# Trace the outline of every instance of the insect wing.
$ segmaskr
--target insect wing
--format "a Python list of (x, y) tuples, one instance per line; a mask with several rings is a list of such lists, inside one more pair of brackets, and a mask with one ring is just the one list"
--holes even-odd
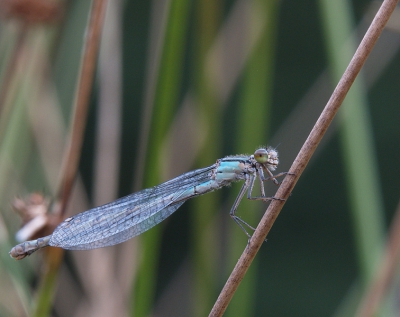
[(138, 235), (154, 226), (162, 221), (179, 208), (189, 198), (179, 200), (187, 190), (204, 182), (209, 180), (209, 172), (212, 170), (213, 166), (205, 168), (186, 173), (166, 182), (154, 187), (140, 191), (119, 199), (113, 202), (91, 209), (67, 219), (58, 226), (53, 233), (49, 243), (50, 245), (72, 250), (86, 250), (118, 244)]

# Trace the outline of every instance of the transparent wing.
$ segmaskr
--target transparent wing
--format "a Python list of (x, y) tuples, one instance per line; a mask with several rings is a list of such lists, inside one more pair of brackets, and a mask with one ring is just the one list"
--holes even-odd
[(186, 195), (188, 189), (198, 186), (210, 180), (210, 171), (216, 166), (214, 165), (209, 167), (189, 172), (181, 175), (173, 179), (154, 187), (140, 191), (119, 199), (113, 202), (97, 207), (76, 215), (67, 219), (58, 226), (53, 233), (49, 242), (49, 245), (72, 250), (85, 250), (114, 245), (125, 241), (144, 232), (162, 221), (175, 211), (188, 199), (195, 195)]

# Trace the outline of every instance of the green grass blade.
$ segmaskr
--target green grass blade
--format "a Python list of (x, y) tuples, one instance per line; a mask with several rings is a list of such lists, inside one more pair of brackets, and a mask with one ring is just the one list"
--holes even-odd
[[(374, 149), (373, 138), (373, 132), (368, 110), (366, 90), (360, 76), (355, 82), (348, 95), (340, 112), (342, 145), (348, 183), (349, 196), (355, 223), (355, 230), (363, 281), (368, 281), (375, 268), (376, 260), (380, 253), (384, 236), (383, 213), (384, 209), (380, 193), (379, 178), (376, 171), (377, 159)], [(350, 15), (349, 3), (345, 1), (335, 1), (321, 0), (321, 5), (328, 49), (328, 55), (332, 73), (335, 79), (339, 78), (350, 60), (354, 51), (355, 42), (350, 39), (352, 32), (352, 23)]]
[[(271, 95), (272, 87), (274, 54), (276, 27), (276, 18), (278, 14), (278, 1), (255, 0), (253, 4), (249, 34), (255, 33), (259, 23), (264, 23), (260, 36), (248, 60), (244, 75), (237, 122), (237, 132), (235, 145), (237, 153), (250, 153), (257, 147), (268, 143)], [(255, 311), (258, 260), (256, 258), (237, 291), (226, 312), (226, 316), (253, 316)], [(229, 268), (232, 269), (232, 265), (240, 255), (247, 241), (246, 237), (234, 222), (231, 221), (229, 239), (230, 245)], [(262, 207), (265, 211), (265, 205), (261, 206), (257, 202), (244, 199), (239, 208), (243, 217), (252, 224), (256, 224)], [(235, 201), (233, 195), (230, 200)], [(266, 186), (270, 185), (267, 181)]]
[[(144, 188), (153, 186), (160, 182), (160, 170), (159, 170), (162, 145), (173, 117), (178, 100), (181, 82), (183, 65), (183, 58), (190, 3), (188, 0), (173, 0), (170, 3), (163, 41), (163, 46), (158, 74), (150, 133), (146, 159)], [(150, 312), (153, 305), (156, 280), (156, 273), (158, 254), (161, 235), (161, 227), (157, 227), (142, 235), (142, 260), (137, 275), (137, 280), (134, 287), (133, 312), (133, 316), (147, 316)]]
[[(200, 1), (196, 3), (195, 15), (196, 21), (195, 27), (193, 64), (194, 74), (194, 87), (197, 110), (200, 116), (200, 121), (203, 128), (205, 149), (201, 150), (197, 162), (197, 166), (207, 166), (221, 156), (221, 143), (222, 139), (221, 120), (221, 107), (208, 80), (205, 66), (208, 53), (217, 33), (221, 17), (221, 8), (219, 3), (210, 0)], [(193, 210), (191, 222), (192, 226), (191, 251), (194, 274), (194, 299), (193, 316), (206, 316), (216, 297), (217, 276), (215, 275), (217, 266), (217, 258), (216, 249), (211, 247), (217, 238), (215, 219), (220, 206), (220, 191), (192, 201)]]
[[(381, 196), (380, 180), (376, 170), (377, 158), (374, 144), (371, 120), (368, 109), (367, 92), (362, 77), (359, 76), (349, 92), (339, 113), (340, 123), (340, 135), (343, 154), (349, 201), (354, 223), (354, 235), (356, 243), (361, 277), (361, 283), (364, 287), (372, 277), (381, 253), (384, 234), (384, 209)], [(329, 63), (334, 83), (339, 79), (355, 51), (356, 39), (352, 37), (353, 27), (351, 4), (348, 0), (337, 1), (321, 0), (320, 3), (322, 20), (324, 29)]]

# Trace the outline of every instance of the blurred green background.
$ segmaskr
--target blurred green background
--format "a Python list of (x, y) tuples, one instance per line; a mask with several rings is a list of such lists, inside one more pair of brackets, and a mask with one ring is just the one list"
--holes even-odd
[[(210, 0), (130, 1), (112, 0), (108, 6), (78, 177), (68, 213), (72, 215), (146, 187), (150, 187), (187, 171), (213, 164), (216, 159), (232, 154), (251, 153), (260, 145), (277, 146), (281, 162), (277, 172), (287, 171), (327, 101), (379, 6), (379, 1), (355, 0), (328, 1), (258, 0), (214, 1)], [(40, 284), (46, 271), (46, 258), (43, 250), (18, 263), (8, 256), (9, 248), (18, 243), (15, 237), (22, 220), (10, 207), (16, 197), (26, 198), (30, 193), (40, 192), (50, 199), (54, 197), (61, 166), (91, 1), (54, 1), (38, 11), (30, 1), (1, 1), (0, 29), (0, 316), (207, 316), (248, 240), (229, 215), (229, 211), (240, 188), (240, 184), (191, 200), (161, 224), (142, 235), (118, 246), (92, 251), (67, 251), (58, 274), (54, 292), (46, 304), (37, 300), (42, 297)], [(383, 244), (399, 199), (400, 177), (400, 121), (398, 80), (400, 76), (400, 12), (397, 8), (334, 122), (296, 186), (224, 316), (353, 316), (363, 292), (379, 264)], [(380, 316), (400, 315), (399, 279), (395, 277), (389, 294), (380, 310)], [(255, 226), (267, 207), (260, 202), (242, 201), (238, 214)], [(273, 195), (277, 188), (268, 183), (268, 195)], [(42, 314), (40, 305), (50, 310)]]

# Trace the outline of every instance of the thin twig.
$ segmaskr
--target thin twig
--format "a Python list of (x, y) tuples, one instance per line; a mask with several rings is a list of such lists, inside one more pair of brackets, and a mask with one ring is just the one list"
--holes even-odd
[(78, 168), (87, 116), (89, 104), (99, 47), (103, 23), (108, 0), (94, 0), (92, 6), (90, 19), (85, 36), (85, 45), (82, 57), (78, 85), (74, 102), (74, 111), (72, 119), (72, 124), (70, 132), (70, 137), (65, 156), (61, 173), (61, 178), (58, 195), (60, 203), (60, 213), (61, 217), (64, 215), (71, 192)]
[[(336, 87), (332, 95), (292, 165), (289, 172), (294, 175), (289, 175), (285, 178), (277, 192), (275, 197), (284, 199), (288, 199), (290, 194), (309, 161), (315, 150), (329, 126), (358, 74), (395, 8), (397, 4), (398, 0), (385, 0), (376, 15), (348, 66), (342, 77)], [(222, 316), (251, 263), (264, 241), (272, 226), (279, 214), (285, 202), (280, 200), (274, 200), (270, 204), (265, 213), (252, 237), (221, 292), (214, 306), (209, 315), (213, 317)]]
[(399, 202), (391, 227), (384, 255), (371, 284), (359, 305), (356, 316), (365, 317), (374, 316), (382, 301), (386, 292), (393, 281), (393, 277), (396, 273), (396, 269), (400, 260), (400, 202)]
[(71, 193), (78, 168), (87, 116), (92, 86), (102, 30), (107, 4), (107, 0), (93, 0), (92, 7), (90, 13), (90, 19), (87, 28), (85, 42), (85, 46), (83, 52), (78, 80), (77, 88), (74, 101), (74, 108), (71, 123), (69, 141), (67, 146), (61, 171), (61, 178), (58, 190), (57, 199), (59, 203), (59, 221), (63, 219)]
[[(70, 137), (65, 156), (57, 198), (60, 204), (60, 221), (61, 221), (69, 200), (75, 178), (77, 173), (87, 115), (98, 52), (101, 35), (107, 4), (107, 0), (93, 0), (90, 15), (90, 20), (88, 24), (86, 32), (85, 45), (82, 57), (77, 88), (74, 103), (74, 109), (70, 131)], [(54, 293), (54, 287), (56, 283), (57, 273), (60, 266), (64, 249), (57, 248), (51, 248), (47, 250), (45, 275), (42, 278), (35, 310), (34, 316), (47, 316)]]

